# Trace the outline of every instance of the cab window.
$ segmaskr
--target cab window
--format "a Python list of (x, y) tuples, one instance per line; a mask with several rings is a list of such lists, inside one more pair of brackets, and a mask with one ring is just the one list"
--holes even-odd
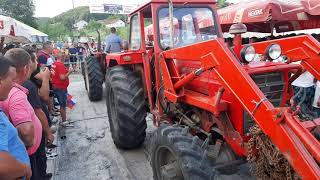
[(136, 15), (131, 18), (131, 22), (130, 37), (130, 50), (139, 50), (141, 45), (141, 35), (140, 22), (139, 17), (140, 16)]
[[(173, 11), (173, 41), (174, 47), (179, 47), (216, 38), (217, 36), (217, 28), (215, 22), (214, 14), (210, 8), (202, 7), (204, 8), (198, 7), (197, 8), (191, 7), (175, 7)], [(171, 40), (170, 37), (170, 27), (169, 8), (163, 8), (159, 10), (158, 22), (159, 32), (159, 37), (161, 47), (164, 49), (169, 48)]]

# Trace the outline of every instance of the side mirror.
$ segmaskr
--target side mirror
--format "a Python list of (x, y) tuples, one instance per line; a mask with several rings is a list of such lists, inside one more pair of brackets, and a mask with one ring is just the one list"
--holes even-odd
[(123, 46), (123, 50), (128, 51), (129, 50), (129, 46), (128, 41), (123, 41), (122, 46)]
[(231, 34), (242, 34), (247, 32), (247, 28), (245, 24), (239, 23), (238, 24), (234, 24), (230, 27), (229, 32)]

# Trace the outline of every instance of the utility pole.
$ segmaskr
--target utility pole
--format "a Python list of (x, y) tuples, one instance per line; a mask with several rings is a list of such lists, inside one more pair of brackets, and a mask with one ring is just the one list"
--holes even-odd
[[(71, 31), (72, 39), (72, 43), (74, 43), (74, 36), (75, 24), (75, 20), (74, 13), (71, 14), (73, 14), (72, 17), (72, 24), (73, 22), (72, 29), (72, 33)], [(72, 0), (73, 12), (75, 7), (74, 0)]]

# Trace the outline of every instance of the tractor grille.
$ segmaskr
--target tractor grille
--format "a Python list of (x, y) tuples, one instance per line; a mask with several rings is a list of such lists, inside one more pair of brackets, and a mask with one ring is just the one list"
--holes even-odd
[[(269, 73), (257, 75), (252, 76), (252, 78), (257, 85), (260, 89), (265, 95), (272, 104), (276, 107), (280, 106), (283, 98), (283, 95), (285, 87), (284, 76), (282, 72), (272, 72), (274, 73)], [(254, 121), (250, 116), (248, 112), (244, 110), (244, 132), (247, 133), (249, 132), (249, 128), (254, 124)]]

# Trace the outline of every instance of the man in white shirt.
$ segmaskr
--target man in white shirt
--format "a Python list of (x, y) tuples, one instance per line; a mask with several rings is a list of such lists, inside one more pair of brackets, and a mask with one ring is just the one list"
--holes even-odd
[(314, 82), (315, 78), (310, 72), (306, 71), (300, 75), (292, 84), (294, 92), (296, 98), (294, 99), (295, 105), (300, 105), (301, 111), (300, 115), (301, 115), (303, 119), (313, 119), (315, 115), (312, 105), (313, 105), (313, 101), (315, 93), (315, 84)]
[(314, 86), (314, 77), (310, 72), (306, 71), (300, 75), (296, 80), (292, 82), (292, 85), (298, 87), (302, 87), (306, 88)]
[(317, 114), (317, 118), (319, 118), (320, 116), (320, 80), (318, 80), (316, 84), (316, 88), (315, 93), (313, 105), (314, 112), (318, 113)]

